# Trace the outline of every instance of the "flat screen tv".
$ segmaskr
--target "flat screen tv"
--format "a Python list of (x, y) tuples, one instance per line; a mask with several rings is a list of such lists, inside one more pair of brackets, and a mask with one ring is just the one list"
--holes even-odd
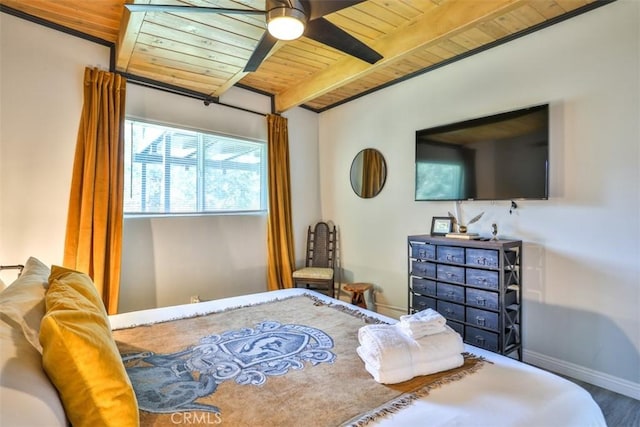
[(549, 105), (542, 105), (417, 131), (415, 157), (415, 201), (548, 199)]

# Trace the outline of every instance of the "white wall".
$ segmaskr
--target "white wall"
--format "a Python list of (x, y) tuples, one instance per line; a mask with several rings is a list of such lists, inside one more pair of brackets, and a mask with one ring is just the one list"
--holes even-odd
[[(1, 13), (0, 20), (0, 264), (22, 263), (32, 254), (48, 264), (62, 263), (71, 172), (82, 103), (82, 84), (85, 65), (109, 68), (108, 48)], [(199, 295), (203, 300), (266, 290), (266, 215), (226, 215), (191, 218), (127, 218), (124, 225), (120, 311), (187, 303), (191, 295)], [(262, 140), (267, 140), (265, 117), (218, 105), (204, 106), (201, 101), (129, 84), (127, 88), (127, 114), (134, 116)], [(307, 223), (317, 220), (320, 214), (318, 175), (317, 114), (301, 109), (293, 109), (285, 115), (289, 120), (295, 246), (303, 251)], [(269, 112), (270, 98), (235, 88), (221, 98), (222, 102), (261, 112)], [(7, 283), (16, 276), (13, 271), (5, 274)]]
[(65, 227), (74, 152), (83, 100), (82, 84), (85, 66), (96, 66), (107, 69), (109, 64), (109, 48), (0, 13), (0, 258), (0, 264), (24, 263), (29, 255), (35, 255), (48, 264), (62, 263)]
[[(640, 2), (621, 0), (559, 24), (322, 113), (320, 119), (320, 155), (322, 215), (333, 218), (341, 228), (345, 279), (375, 283), (379, 311), (396, 316), (407, 311), (407, 235), (428, 233), (432, 216), (443, 216), (454, 209), (454, 202), (414, 202), (414, 147), (416, 130), (547, 102), (551, 104), (550, 201), (522, 201), (513, 215), (509, 215), (509, 202), (463, 202), (460, 207), (466, 220), (484, 210), (485, 216), (469, 230), (489, 235), (491, 222), (497, 222), (501, 235), (524, 240), (524, 340), (525, 358), (640, 398), (640, 195), (639, 178), (640, 59), (639, 32)], [(349, 184), (349, 167), (356, 153), (366, 147), (378, 148), (387, 159), (388, 179), (380, 195), (372, 200), (356, 197)]]

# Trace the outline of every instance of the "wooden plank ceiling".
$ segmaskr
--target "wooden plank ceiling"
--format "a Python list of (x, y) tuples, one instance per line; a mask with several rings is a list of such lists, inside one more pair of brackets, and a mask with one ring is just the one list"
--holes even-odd
[[(260, 15), (225, 15), (213, 13), (172, 13), (130, 12), (124, 8), (124, 0), (0, 0), (2, 5), (49, 22), (113, 43), (116, 49), (116, 71), (217, 98), (235, 84), (273, 95), (276, 113), (301, 105), (316, 111), (323, 111), (394, 82), (464, 56), (475, 50), (490, 46), (519, 34), (599, 6), (602, 2), (594, 0), (370, 0), (325, 16), (328, 20), (345, 30), (383, 55), (384, 59), (372, 65), (305, 37), (290, 42), (279, 42), (256, 72), (244, 73), (243, 68), (265, 30), (265, 18)], [(264, 0), (135, 0), (139, 3), (172, 4), (238, 8), (265, 9)]]

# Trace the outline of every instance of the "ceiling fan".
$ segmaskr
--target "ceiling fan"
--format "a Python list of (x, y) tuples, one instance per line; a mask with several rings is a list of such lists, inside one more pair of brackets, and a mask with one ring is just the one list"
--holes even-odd
[(322, 17), (350, 6), (360, 3), (365, 0), (265, 0), (265, 10), (178, 5), (142, 4), (124, 4), (130, 12), (174, 12), (189, 13), (194, 12), (232, 14), (257, 14), (266, 16), (267, 29), (245, 66), (244, 71), (249, 72), (256, 71), (278, 40), (293, 40), (303, 35), (324, 44), (367, 62), (373, 64), (383, 58), (380, 54), (332, 23)]

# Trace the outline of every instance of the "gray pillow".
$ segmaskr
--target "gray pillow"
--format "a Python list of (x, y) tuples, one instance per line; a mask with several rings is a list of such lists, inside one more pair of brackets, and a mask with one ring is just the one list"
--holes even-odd
[(0, 292), (0, 319), (12, 327), (20, 329), (27, 340), (38, 352), (43, 353), (39, 340), (40, 323), (45, 313), (45, 305), (44, 300), (50, 269), (36, 258), (30, 257), (27, 261), (21, 275), (5, 289)]

